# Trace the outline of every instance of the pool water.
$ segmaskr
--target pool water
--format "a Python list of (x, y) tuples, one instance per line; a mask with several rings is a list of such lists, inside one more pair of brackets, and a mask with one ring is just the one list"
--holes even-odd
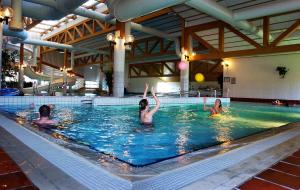
[[(278, 107), (264, 104), (244, 103), (231, 103), (230, 106), (224, 106), (225, 114), (215, 117), (209, 117), (209, 112), (202, 111), (202, 105), (172, 105), (163, 107), (154, 115), (154, 126), (150, 127), (143, 126), (139, 124), (138, 113), (138, 106), (63, 106), (57, 105), (53, 112), (53, 118), (59, 121), (64, 128), (52, 129), (57, 133), (100, 152), (111, 155), (120, 160), (135, 166), (143, 166), (181, 155), (183, 154), (251, 135), (292, 122), (300, 121), (300, 108), (294, 107)], [(0, 106), (0, 109), (25, 117), (29, 120), (35, 119), (38, 115), (33, 113), (23, 106)], [(34, 111), (37, 112), (38, 108), (37, 106)]]

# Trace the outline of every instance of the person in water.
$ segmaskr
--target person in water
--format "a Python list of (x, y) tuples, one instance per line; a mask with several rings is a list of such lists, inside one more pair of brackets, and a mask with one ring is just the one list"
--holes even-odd
[(50, 119), (51, 108), (47, 105), (42, 105), (39, 109), (40, 118), (38, 120), (34, 121), (34, 123), (40, 126), (41, 125), (45, 126), (46, 125), (55, 125), (58, 123), (55, 121)]
[(284, 103), (277, 99), (278, 100), (273, 101), (272, 104), (275, 105), (283, 105)]
[(152, 123), (153, 116), (158, 110), (160, 106), (160, 102), (156, 95), (153, 87), (151, 88), (151, 92), (154, 99), (156, 103), (156, 106), (151, 110), (150, 111), (149, 104), (149, 103), (147, 99), (148, 85), (149, 84), (146, 84), (144, 93), (143, 98), (139, 103), (139, 115), (140, 121), (142, 124), (151, 125)]
[(204, 97), (203, 100), (203, 110), (205, 111), (209, 110), (212, 116), (213, 115), (219, 114), (223, 112), (222, 105), (222, 103), (220, 99), (216, 99), (213, 107), (210, 108), (206, 107), (206, 97)]

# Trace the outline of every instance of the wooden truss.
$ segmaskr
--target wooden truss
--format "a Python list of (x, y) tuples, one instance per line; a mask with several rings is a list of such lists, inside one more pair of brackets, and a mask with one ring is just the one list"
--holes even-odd
[[(83, 21), (56, 34), (44, 40), (60, 43), (67, 44), (71, 44), (97, 36), (115, 30), (115, 26), (100, 21), (95, 19), (88, 19)], [(42, 52), (45, 53), (52, 51), (56, 50), (55, 49), (47, 47), (43, 47)]]
[(155, 57), (163, 55), (170, 55), (175, 54), (175, 52), (174, 48), (175, 44), (174, 41), (170, 41), (157, 37), (152, 37), (140, 40), (139, 40), (133, 43), (133, 44), (130, 51), (128, 52), (127, 56), (129, 60), (136, 60), (140, 58)]
[[(129, 77), (132, 78), (156, 77), (178, 77), (178, 80), (180, 75), (180, 71), (177, 66), (179, 60), (170, 60), (166, 61), (154, 62), (149, 63), (145, 63), (129, 64)], [(222, 75), (223, 71), (223, 67), (221, 64), (221, 60), (215, 60), (216, 64), (212, 64), (207, 62), (198, 62), (200, 61), (191, 62), (189, 67), (190, 73), (190, 81), (195, 81), (194, 77), (196, 73), (201, 73), (205, 76), (205, 80), (208, 81), (216, 81), (220, 75)]]
[[(126, 61), (131, 62), (149, 58), (158, 58), (161, 56), (172, 56), (172, 54), (175, 58), (175, 46), (174, 41), (170, 41), (157, 37), (149, 37), (149, 38), (138, 40), (133, 43), (130, 50), (125, 53), (127, 53), (126, 57)], [(83, 57), (75, 59), (75, 66), (77, 67), (90, 65), (95, 64), (101, 64), (114, 61), (113, 60), (113, 47), (105, 47), (107, 48), (103, 48), (100, 50), (105, 50), (110, 52), (110, 55), (90, 55)]]
[(75, 67), (80, 67), (90, 65), (99, 64), (101, 65), (105, 63), (112, 62), (113, 58), (113, 48), (111, 47), (106, 49), (106, 50), (108, 49), (110, 53), (109, 55), (98, 54), (90, 55), (78, 58), (77, 57), (74, 61)]
[[(269, 17), (263, 17), (263, 43), (261, 44), (252, 39), (243, 33), (237, 30), (230, 25), (221, 21), (216, 21), (186, 28), (185, 31), (187, 36), (191, 36), (195, 40), (203, 45), (208, 49), (207, 53), (196, 54), (191, 60), (199, 60), (218, 59), (230, 57), (236, 57), (253, 55), (266, 54), (278, 53), (287, 52), (300, 51), (300, 44), (286, 45), (279, 45), (279, 43), (285, 39), (293, 33), (300, 25), (300, 20), (298, 20), (281, 34), (277, 38), (272, 41), (271, 42), (269, 38), (270, 34), (269, 27)], [(224, 32), (225, 28), (251, 45), (254, 48), (244, 50), (232, 51), (224, 51)], [(218, 29), (218, 43), (219, 43), (218, 47), (214, 47), (208, 42), (196, 34), (196, 32), (207, 30), (211, 29)]]
[(177, 64), (179, 60), (169, 60), (171, 61), (155, 62), (150, 63), (134, 64), (130, 64), (129, 67), (129, 77), (132, 78), (151, 77), (174, 77), (179, 76), (180, 71), (179, 70), (177, 67)]
[[(114, 31), (116, 29), (114, 25), (109, 24), (95, 19), (87, 19), (83, 21), (62, 31), (47, 38), (45, 40), (53, 42), (68, 44), (72, 44), (75, 43), (95, 37), (100, 35), (103, 34)], [(142, 22), (146, 20), (152, 19), (157, 17), (168, 13), (172, 11), (168, 7), (157, 12), (149, 14), (150, 15), (143, 16), (136, 19), (133, 19), (133, 22), (137, 22), (138, 23)], [(54, 48), (43, 47), (43, 53), (45, 53), (56, 50)]]
[[(156, 37), (150, 37), (148, 38), (142, 39), (135, 41), (132, 45), (130, 50), (126, 52), (126, 61), (129, 62), (140, 62), (140, 60), (144, 60), (148, 58), (154, 59), (155, 58), (159, 58), (162, 56), (170, 56), (177, 57), (176, 53), (175, 52), (175, 45), (174, 41), (170, 41), (162, 38)], [(113, 60), (113, 47), (108, 47), (100, 49), (102, 50), (109, 51), (111, 55), (91, 55), (84, 57), (75, 59), (75, 67), (79, 67), (84, 66), (96, 64), (101, 64), (114, 61)], [(196, 47), (193, 48), (196, 50), (202, 50), (207, 49), (200, 43), (198, 43)]]

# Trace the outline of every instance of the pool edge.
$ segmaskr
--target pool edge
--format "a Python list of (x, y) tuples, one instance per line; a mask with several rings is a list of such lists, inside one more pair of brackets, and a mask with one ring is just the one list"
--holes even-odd
[[(55, 155), (50, 156), (46, 154), (46, 159), (53, 164), (72, 177), (81, 184), (92, 189), (97, 189), (105, 186), (108, 189), (115, 189), (116, 186), (119, 189), (145, 189), (143, 190), (152, 189), (178, 189), (195, 182), (213, 173), (229, 167), (231, 165), (227, 163), (226, 167), (224, 167), (224, 156), (232, 157), (234, 153), (237, 154), (241, 151), (253, 146), (259, 146), (265, 143), (269, 146), (262, 147), (244, 157), (236, 159), (230, 164), (236, 164), (237, 161), (241, 161), (270, 148), (288, 140), (300, 134), (300, 128), (298, 127), (287, 130), (280, 133), (255, 142), (220, 155), (216, 155), (210, 159), (206, 159), (175, 169), (141, 181), (133, 182), (123, 179), (112, 174), (102, 168), (75, 154), (70, 150), (68, 150), (54, 143), (49, 141), (11, 120), (0, 114), (0, 118), (2, 122), (1, 127), (3, 128), (26, 145), (45, 158), (45, 151), (39, 150), (41, 147), (33, 145), (35, 144), (41, 144), (35, 142), (43, 142), (46, 146), (54, 148), (65, 154), (59, 154), (59, 159), (55, 161)], [(100, 176), (110, 180), (99, 180), (95, 177), (94, 181), (85, 177), (89, 173), (83, 173), (82, 169), (90, 167), (100, 171), (102, 176)], [(79, 161), (88, 167), (79, 167), (75, 165), (77, 167), (70, 167), (66, 168), (60, 166), (67, 160), (61, 160), (62, 155), (74, 160), (70, 163), (74, 165), (74, 161)], [(73, 175), (75, 168), (79, 169), (80, 176)], [(213, 167), (216, 169), (208, 171), (202, 169), (206, 167)], [(221, 159), (222, 167), (220, 167), (220, 163), (216, 162), (216, 159)], [(35, 137), (35, 140), (28, 138), (28, 134)], [(99, 178), (99, 173), (96, 174)], [(69, 169), (73, 169), (70, 172)]]

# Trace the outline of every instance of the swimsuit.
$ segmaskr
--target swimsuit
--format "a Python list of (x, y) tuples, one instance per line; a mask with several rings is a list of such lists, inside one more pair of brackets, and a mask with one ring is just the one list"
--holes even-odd
[(151, 122), (141, 122), (141, 125), (148, 127), (152, 127), (153, 125), (153, 123)]

